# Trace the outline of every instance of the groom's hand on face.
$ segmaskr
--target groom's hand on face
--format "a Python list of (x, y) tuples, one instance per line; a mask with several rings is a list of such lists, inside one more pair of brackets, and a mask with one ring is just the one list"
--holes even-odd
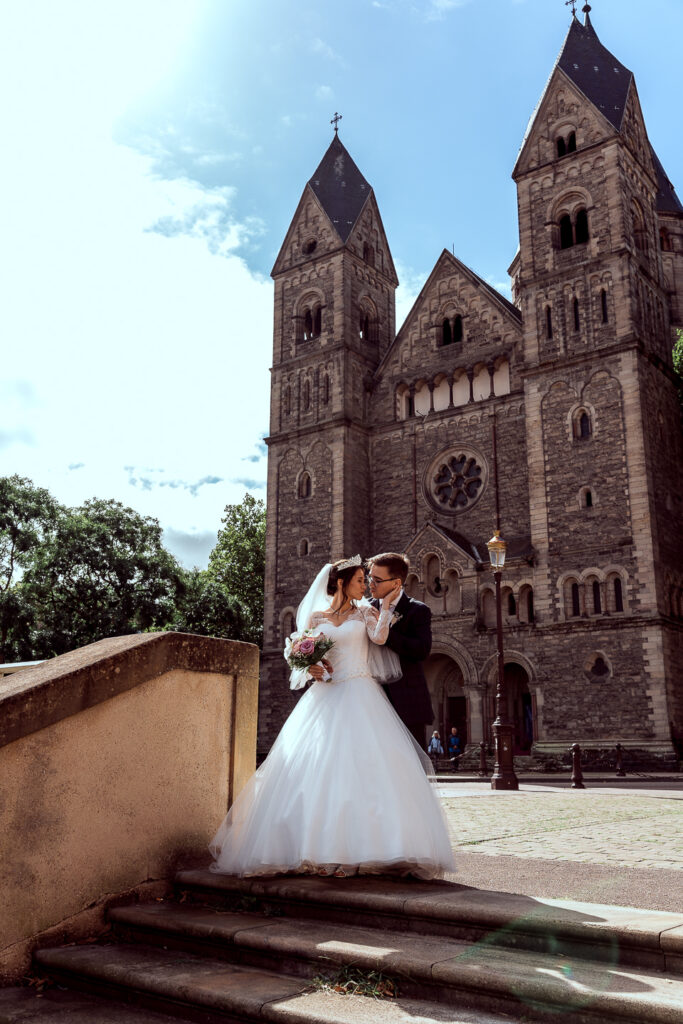
[(397, 600), (402, 588), (402, 580), (396, 579), (388, 591), (382, 598), (382, 607), (386, 609)]

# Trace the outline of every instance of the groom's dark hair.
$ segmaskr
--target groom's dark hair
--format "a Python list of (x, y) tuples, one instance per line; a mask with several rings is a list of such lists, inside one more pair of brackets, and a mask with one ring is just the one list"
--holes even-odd
[(386, 568), (390, 573), (392, 577), (399, 578), (404, 584), (407, 577), (409, 569), (409, 563), (406, 557), (402, 554), (391, 552), (387, 552), (371, 557), (367, 562), (368, 569), (375, 565)]

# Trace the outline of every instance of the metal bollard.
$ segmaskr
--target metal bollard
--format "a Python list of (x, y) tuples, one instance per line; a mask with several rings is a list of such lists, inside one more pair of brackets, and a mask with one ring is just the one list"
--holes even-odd
[(580, 789), (585, 789), (581, 765), (581, 750), (579, 744), (576, 743), (571, 746), (572, 763), (571, 788)]
[(623, 766), (623, 760), (622, 747), (620, 743), (617, 743), (616, 748), (616, 773), (617, 777), (625, 777), (626, 773)]
[(486, 744), (482, 741), (479, 745), (480, 750), (478, 775), (481, 777), (488, 777), (488, 774), (486, 758)]

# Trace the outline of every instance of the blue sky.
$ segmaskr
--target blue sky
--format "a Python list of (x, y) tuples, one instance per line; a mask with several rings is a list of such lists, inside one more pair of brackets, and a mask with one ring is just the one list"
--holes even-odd
[[(213, 0), (34, 0), (30, 4), (6, 0), (0, 24), (3, 159), (0, 169), (2, 375), (0, 379), (0, 474), (19, 472), (73, 505), (93, 495), (113, 497), (162, 521), (168, 546), (187, 564), (205, 564), (226, 503), (240, 501), (246, 489), (264, 497), (273, 302), (270, 270), (303, 188), (331, 140), (330, 117), (341, 111), (340, 137), (375, 190), (399, 274), (398, 321), (402, 320), (444, 246), (503, 291), (517, 243), (516, 198), (510, 174), (523, 133), (564, 39), (572, 15), (561, 0)], [(634, 72), (651, 140), (674, 183), (683, 191), (683, 140), (670, 126), (680, 124), (679, 42), (683, 35), (683, 4), (678, 0), (594, 0), (591, 19), (604, 44)]]

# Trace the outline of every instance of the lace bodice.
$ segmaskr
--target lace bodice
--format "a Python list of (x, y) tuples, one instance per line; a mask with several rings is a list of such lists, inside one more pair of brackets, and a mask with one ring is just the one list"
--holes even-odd
[[(334, 645), (326, 656), (333, 667), (333, 683), (339, 683), (351, 678), (376, 678), (379, 673), (379, 656), (373, 656), (370, 644), (382, 647), (386, 642), (391, 622), (391, 613), (388, 609), (380, 613), (371, 605), (363, 602), (340, 624), (335, 626), (322, 611), (313, 612), (307, 627), (323, 633), (334, 641)], [(308, 670), (293, 670), (289, 684), (294, 690), (303, 687), (308, 679)], [(393, 656), (387, 651), (388, 656)]]
[[(369, 640), (378, 645), (385, 644), (389, 632), (391, 617), (390, 609), (383, 610), (381, 613), (370, 604), (360, 604), (347, 617), (341, 624), (342, 627), (346, 622), (354, 621), (363, 622)], [(325, 633), (325, 627), (334, 624), (323, 611), (315, 611), (311, 617), (308, 628), (321, 628)]]

